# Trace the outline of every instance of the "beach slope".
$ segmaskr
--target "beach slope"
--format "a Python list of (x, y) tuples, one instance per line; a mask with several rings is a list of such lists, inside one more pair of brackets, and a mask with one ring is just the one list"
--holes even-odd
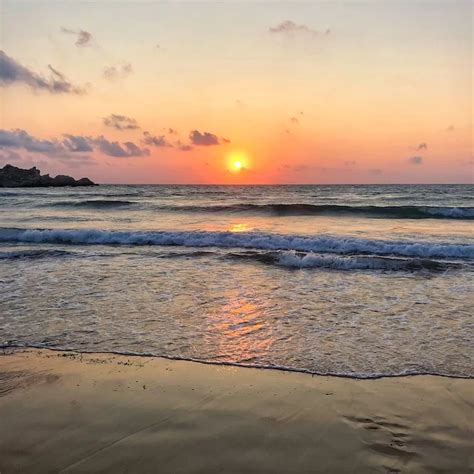
[(474, 380), (419, 376), (364, 380), (316, 376), (278, 371), (217, 366), (147, 357), (73, 353), (28, 349), (7, 349), (0, 357), (0, 470), (1, 474), (61, 472), (76, 473), (102, 472), (219, 473), (406, 472), (427, 473), (440, 472), (473, 473)]

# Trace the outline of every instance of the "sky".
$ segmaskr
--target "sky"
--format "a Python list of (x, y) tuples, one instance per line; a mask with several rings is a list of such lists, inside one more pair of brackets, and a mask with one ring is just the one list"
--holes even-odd
[(474, 181), (472, 138), (473, 82), (472, 1), (443, 0), (249, 1), (80, 1), (70, 0), (42, 1), (0, 0), (0, 167), (7, 163), (22, 167), (38, 166), (43, 173), (87, 176), (100, 183), (235, 183), (252, 184), (305, 183), (464, 183)]

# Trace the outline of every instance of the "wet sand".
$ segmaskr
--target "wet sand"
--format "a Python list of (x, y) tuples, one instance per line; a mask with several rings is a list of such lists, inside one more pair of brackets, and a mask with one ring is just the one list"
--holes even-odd
[(323, 472), (336, 473), (406, 472), (423, 473), (472, 473), (474, 468), (474, 381), (430, 376), (423, 376), (362, 380), (315, 376), (277, 371), (216, 366), (157, 358), (67, 353), (42, 350), (8, 350), (0, 356), (0, 473), (106, 472), (119, 473), (303, 473)]

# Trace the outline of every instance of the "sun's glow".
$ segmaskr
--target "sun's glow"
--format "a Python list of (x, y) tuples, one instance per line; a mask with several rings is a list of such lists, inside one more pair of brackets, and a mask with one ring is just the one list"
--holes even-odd
[(236, 151), (234, 150), (227, 155), (226, 160), (226, 166), (229, 171), (233, 173), (238, 173), (249, 169), (250, 161), (248, 156), (246, 152), (240, 151)]

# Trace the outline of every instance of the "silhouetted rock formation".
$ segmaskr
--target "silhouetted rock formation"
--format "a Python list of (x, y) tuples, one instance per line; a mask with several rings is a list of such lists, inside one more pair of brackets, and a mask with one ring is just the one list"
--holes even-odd
[(91, 186), (96, 185), (89, 178), (83, 178), (76, 180), (70, 176), (60, 175), (53, 178), (49, 174), (41, 175), (39, 170), (35, 167), (28, 169), (23, 169), (7, 164), (0, 171), (0, 187), (25, 187), (78, 186)]

